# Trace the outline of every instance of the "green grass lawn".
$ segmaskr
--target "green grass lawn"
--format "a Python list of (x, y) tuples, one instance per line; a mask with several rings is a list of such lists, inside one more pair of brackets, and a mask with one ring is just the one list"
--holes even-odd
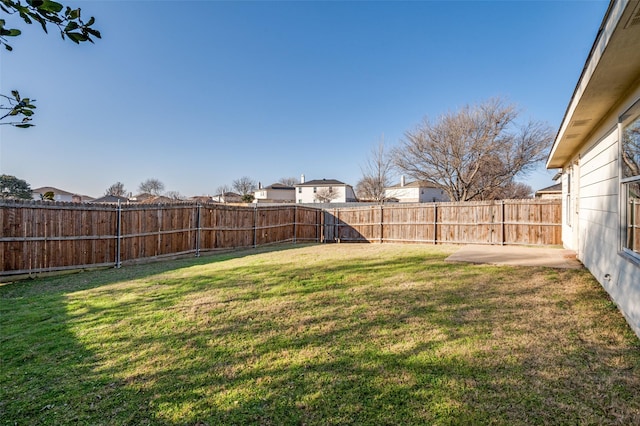
[(585, 271), (444, 263), (452, 247), (342, 244), (279, 247), (25, 281), (0, 286), (0, 425), (72, 424), (105, 425), (269, 425), (580, 424), (631, 424), (640, 422), (640, 343), (596, 281)]

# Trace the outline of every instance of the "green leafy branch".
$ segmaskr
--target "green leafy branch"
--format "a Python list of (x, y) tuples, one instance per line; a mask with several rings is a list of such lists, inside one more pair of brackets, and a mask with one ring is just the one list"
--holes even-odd
[[(63, 40), (67, 38), (77, 44), (88, 41), (93, 43), (93, 38), (101, 38), (100, 32), (92, 27), (96, 19), (92, 17), (86, 22), (81, 19), (81, 8), (73, 9), (51, 0), (26, 0), (24, 5), (21, 0), (0, 0), (0, 10), (10, 15), (18, 14), (26, 24), (39, 23), (44, 31), (48, 33), (47, 24), (55, 25), (60, 31), (61, 36)], [(18, 36), (22, 33), (19, 29), (11, 28), (5, 28), (6, 24), (5, 19), (0, 19), (0, 45), (4, 45), (5, 49), (10, 51), (14, 49), (7, 41), (7, 37), (13, 37)]]
[(36, 101), (28, 98), (21, 98), (17, 90), (13, 90), (10, 96), (0, 94), (0, 97), (8, 102), (8, 105), (0, 104), (0, 110), (7, 110), (10, 111), (0, 117), (0, 121), (1, 121), (8, 117), (23, 118), (19, 121), (12, 121), (4, 123), (0, 123), (0, 125), (11, 125), (20, 128), (27, 128), (35, 125), (29, 123), (36, 107), (33, 103)]
[[(24, 4), (22, 0), (0, 0), (0, 10), (8, 15), (18, 15), (26, 24), (39, 23), (45, 33), (48, 33), (48, 24), (58, 27), (63, 40), (68, 39), (77, 44), (88, 41), (94, 43), (93, 38), (101, 38), (100, 32), (91, 27), (96, 23), (93, 16), (86, 22), (81, 19), (81, 8), (73, 9), (51, 0), (25, 0)], [(26, 128), (34, 126), (30, 123), (36, 107), (32, 104), (35, 100), (27, 98), (21, 98), (17, 90), (12, 90), (11, 96), (0, 94), (6, 104), (0, 104), (0, 110), (8, 110), (8, 112), (0, 117), (0, 121), (7, 119), (21, 118), (21, 120), (2, 123), (0, 125), (10, 125), (21, 128)], [(22, 33), (19, 29), (6, 27), (5, 19), (0, 19), (0, 46), (4, 46), (7, 51), (12, 51), (13, 47), (8, 42), (8, 37), (17, 37)]]

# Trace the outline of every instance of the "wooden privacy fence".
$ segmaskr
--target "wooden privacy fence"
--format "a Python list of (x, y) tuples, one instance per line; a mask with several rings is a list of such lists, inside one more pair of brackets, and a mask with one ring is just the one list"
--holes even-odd
[(140, 204), (108, 205), (37, 202), (6, 202), (0, 202), (0, 275), (34, 273), (104, 266), (118, 266), (138, 260), (193, 253), (197, 256), (204, 251), (250, 247), (287, 242), (320, 242), (322, 214), (320, 210), (296, 205), (259, 208), (205, 204), (144, 205)]
[(366, 241), (370, 242), (417, 243), (485, 244), (498, 245), (516, 244), (525, 245), (561, 245), (561, 200), (532, 200), (516, 200), (414, 204), (408, 205), (384, 205), (353, 208), (326, 209), (324, 220), (324, 241), (349, 242)]
[(559, 200), (508, 200), (483, 202), (380, 205), (361, 207), (345, 207), (323, 210), (299, 205), (246, 207), (215, 204), (188, 204), (150, 205), (136, 204), (112, 205), (5, 201), (0, 202), (0, 275), (25, 274), (103, 266), (116, 266), (141, 260), (217, 250), (260, 246), (285, 242), (341, 242), (495, 244), (561, 245), (561, 204)]

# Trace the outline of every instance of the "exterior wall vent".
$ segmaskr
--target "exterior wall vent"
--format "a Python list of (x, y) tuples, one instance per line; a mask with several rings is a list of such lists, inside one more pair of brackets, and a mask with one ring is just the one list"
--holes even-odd
[(591, 119), (585, 119), (581, 120), (574, 120), (571, 125), (574, 127), (584, 126), (585, 125), (591, 121)]
[(631, 15), (625, 27), (625, 29), (629, 28), (633, 26), (640, 25), (640, 2), (636, 5), (635, 9)]

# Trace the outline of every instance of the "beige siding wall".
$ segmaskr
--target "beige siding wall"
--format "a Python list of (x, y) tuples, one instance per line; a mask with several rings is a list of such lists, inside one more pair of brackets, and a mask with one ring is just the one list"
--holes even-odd
[(311, 203), (315, 202), (315, 194), (313, 191), (313, 187), (300, 187), (296, 189), (296, 203)]
[(618, 130), (615, 126), (608, 130), (605, 136), (590, 147), (582, 152), (580, 158), (580, 195), (578, 215), (579, 242), (577, 249), (581, 260), (586, 264), (590, 264), (590, 269), (595, 276), (604, 276), (604, 271), (610, 269), (611, 261), (604, 253), (617, 253), (619, 246), (618, 181)]
[(572, 225), (573, 213), (569, 206), (571, 203), (569, 190), (570, 184), (573, 185), (573, 182), (570, 183), (571, 177), (571, 167), (566, 167), (563, 171), (561, 180), (562, 186), (562, 239), (564, 247), (572, 250), (576, 250), (576, 248), (573, 244), (573, 230)]
[(442, 190), (434, 188), (404, 187), (399, 188), (385, 189), (385, 196), (389, 198), (396, 198), (401, 202), (444, 202), (449, 201), (448, 197)]
[(449, 201), (448, 196), (442, 190), (434, 188), (424, 188), (420, 195), (420, 202), (434, 202)]
[[(577, 223), (567, 230), (569, 234), (577, 232), (577, 245), (569, 248), (577, 250), (579, 258), (616, 302), (636, 333), (640, 336), (640, 262), (621, 253), (621, 225), (620, 208), (619, 157), (620, 153), (618, 119), (640, 96), (640, 84), (632, 93), (620, 103), (602, 123), (592, 137), (579, 153), (579, 191)], [(566, 195), (566, 179), (563, 179), (563, 195)], [(563, 235), (566, 246), (570, 236)], [(563, 232), (568, 226), (564, 225)]]
[(258, 200), (290, 201), (294, 203), (296, 191), (292, 189), (293, 190), (285, 190), (277, 189), (279, 190), (264, 188), (259, 190), (255, 191), (255, 199)]
[(419, 202), (419, 193), (418, 188), (414, 187), (399, 187), (401, 188), (385, 189), (385, 196), (389, 198), (397, 198), (401, 202)]
[[(331, 200), (332, 203), (343, 203), (347, 201), (347, 199), (354, 199), (355, 195), (351, 187), (343, 185), (332, 185), (331, 188), (337, 195), (335, 199)], [(314, 187), (308, 186), (303, 186), (301, 193), (297, 187), (295, 193), (295, 199), (296, 203), (317, 203), (316, 197), (316, 193), (313, 191)], [(329, 186), (316, 186), (317, 190), (321, 190), (321, 188), (329, 188)]]

